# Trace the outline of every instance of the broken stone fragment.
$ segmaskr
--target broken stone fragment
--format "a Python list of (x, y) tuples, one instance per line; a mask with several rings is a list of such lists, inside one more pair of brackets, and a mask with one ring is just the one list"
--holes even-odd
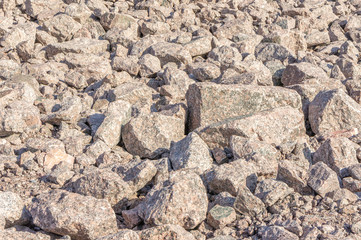
[[(219, 122), (228, 118), (251, 114), (273, 108), (284, 106), (290, 106), (297, 109), (301, 109), (301, 100), (298, 94), (294, 91), (285, 90), (284, 88), (276, 87), (271, 87), (232, 85), (222, 85), (211, 83), (198, 83), (190, 86), (186, 95), (189, 112), (189, 121), (188, 126), (190, 131), (202, 126), (203, 127), (213, 123)], [(213, 113), (217, 110), (217, 114)]]
[(175, 240), (196, 240), (191, 233), (185, 230), (185, 229), (178, 225), (174, 224), (165, 224), (161, 226), (158, 226), (146, 229), (139, 232), (140, 240), (157, 239), (161, 239), (165, 237), (163, 236), (170, 236)]
[(267, 179), (259, 182), (255, 191), (255, 195), (263, 201), (266, 207), (272, 206), (274, 204), (278, 201), (283, 199), (293, 192), (293, 189), (288, 187), (286, 183), (279, 181), (271, 179)]
[(98, 199), (106, 199), (117, 212), (120, 210), (118, 205), (122, 205), (122, 200), (124, 201), (134, 193), (132, 188), (116, 173), (108, 169), (98, 169), (100, 170), (91, 171), (85, 174), (68, 185), (73, 192), (87, 196), (91, 196)]
[(296, 84), (308, 83), (306, 82), (310, 79), (316, 78), (314, 79), (316, 79), (320, 82), (326, 81), (328, 78), (327, 74), (319, 67), (307, 62), (303, 62), (301, 63), (296, 63), (288, 65), (287, 66), (283, 72), (281, 80), (284, 86), (288, 86)]
[(106, 51), (108, 47), (109, 43), (109, 42), (105, 40), (101, 40), (86, 38), (76, 38), (74, 39), (69, 41), (58, 43), (53, 43), (48, 45), (46, 49), (47, 56), (50, 57), (60, 53), (74, 53), (95, 54), (100, 54)]
[(356, 151), (360, 146), (351, 141), (347, 138), (343, 137), (338, 137), (336, 138), (331, 138), (326, 140), (318, 149), (313, 156), (313, 162), (315, 163), (321, 161), (325, 163), (332, 169), (342, 178), (349, 175), (348, 168), (353, 165), (358, 164), (358, 161)]
[(225, 207), (217, 205), (216, 205), (208, 212), (207, 219), (207, 223), (216, 229), (222, 229), (222, 228), (236, 220), (236, 215), (235, 210), (231, 207)]
[(115, 233), (117, 229), (115, 214), (110, 205), (106, 200), (99, 200), (95, 198), (83, 196), (79, 194), (69, 192), (62, 190), (52, 190), (54, 191), (45, 192), (34, 198), (29, 208), (32, 218), (34, 224), (44, 230), (53, 233), (60, 235), (68, 235), (72, 238), (78, 240), (82, 239), (87, 240), (94, 240), (100, 237)]
[(360, 126), (361, 113), (361, 109), (360, 105), (356, 102), (349, 96), (343, 91), (338, 89), (339, 90), (322, 91), (316, 96), (309, 106), (309, 119), (312, 129), (315, 134), (324, 135), (331, 132), (342, 130), (347, 130), (353, 128), (357, 128), (360, 132), (361, 128)]
[(184, 137), (184, 122), (178, 118), (155, 113), (152, 113), (148, 115), (144, 115), (131, 119), (130, 122), (125, 125), (121, 135), (126, 149), (132, 154), (147, 158), (155, 158), (169, 149), (171, 141), (178, 141)]
[(145, 222), (152, 225), (177, 224), (187, 229), (193, 229), (206, 218), (208, 201), (205, 187), (200, 177), (192, 171), (179, 170), (170, 175), (169, 180), (158, 184), (148, 193), (145, 200), (142, 204), (143, 206), (139, 209), (138, 213)]
[(332, 192), (339, 189), (340, 187), (338, 178), (336, 173), (324, 163), (322, 162), (318, 162), (311, 167), (309, 173), (308, 185), (322, 197), (326, 197), (325, 196), (327, 193)]
[(183, 168), (195, 168), (199, 169), (200, 173), (201, 173), (211, 168), (213, 160), (207, 145), (194, 131), (185, 138), (178, 142), (172, 144), (170, 150), (169, 160), (171, 161), (173, 170), (177, 170)]
[(294, 142), (299, 138), (303, 136), (305, 131), (303, 114), (294, 108), (288, 106), (286, 107), (281, 107), (248, 115), (230, 118), (220, 122), (212, 124), (203, 128), (196, 129), (195, 131), (207, 144), (210, 148), (219, 147), (221, 148), (228, 147), (232, 136), (240, 136), (248, 138), (257, 135), (258, 138), (269, 144), (274, 144), (277, 146), (287, 142)]
[(240, 213), (244, 215), (248, 215), (254, 217), (255, 217), (264, 212), (266, 212), (266, 209), (264, 203), (258, 197), (254, 196), (247, 186), (243, 185), (238, 186), (238, 191), (236, 199), (234, 203), (234, 208)]
[(26, 211), (24, 202), (18, 194), (11, 192), (0, 192), (0, 216), (4, 219), (5, 223), (4, 227), (7, 228), (11, 227), (15, 225), (20, 225), (25, 224), (29, 221), (29, 217), (27, 212)]

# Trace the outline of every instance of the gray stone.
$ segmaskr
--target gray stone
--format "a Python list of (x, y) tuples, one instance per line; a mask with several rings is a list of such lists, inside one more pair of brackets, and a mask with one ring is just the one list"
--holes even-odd
[(352, 128), (357, 128), (360, 132), (361, 128), (361, 109), (360, 105), (356, 102), (342, 90), (332, 90), (320, 92), (310, 104), (309, 107), (309, 118), (310, 124), (314, 133), (321, 135), (328, 133), (333, 132), (340, 130), (348, 130)]
[(237, 196), (235, 201), (234, 204), (234, 208), (240, 213), (244, 215), (249, 215), (253, 217), (255, 217), (261, 214), (266, 212), (266, 209), (264, 204), (259, 198), (252, 194), (248, 187), (244, 185), (240, 185), (238, 188)]
[(227, 225), (227, 224), (231, 224), (232, 222), (236, 220), (236, 215), (235, 210), (231, 207), (227, 207), (216, 205), (208, 212), (207, 219), (207, 223), (216, 229), (221, 229)]
[(179, 170), (170, 175), (169, 180), (158, 184), (148, 193), (142, 207), (140, 208), (139, 215), (143, 218), (146, 223), (154, 225), (173, 224), (177, 224), (184, 227), (186, 229), (193, 229), (206, 218), (208, 201), (205, 187), (200, 177), (191, 171), (187, 171)]
[(150, 228), (143, 230), (139, 232), (140, 240), (157, 239), (162, 239), (166, 236), (171, 236), (172, 240), (196, 240), (191, 233), (190, 233), (180, 226), (179, 225), (169, 224), (163, 224), (165, 225)]
[(3, 227), (7, 228), (11, 227), (15, 225), (20, 225), (28, 223), (30, 219), (28, 213), (26, 212), (25, 205), (23, 201), (18, 194), (11, 192), (0, 192), (0, 215), (5, 221), (5, 226)]
[(117, 228), (115, 215), (109, 203), (105, 200), (101, 200), (91, 197), (87, 197), (74, 193), (70, 193), (63, 190), (53, 190), (39, 195), (34, 199), (29, 208), (34, 224), (44, 230), (61, 235), (68, 235), (73, 239), (79, 240), (82, 239), (87, 240), (94, 239), (111, 234), (116, 232)]
[(282, 78), (281, 80), (284, 86), (288, 86), (296, 84), (302, 84), (306, 83), (311, 79), (315, 78), (316, 79), (320, 82), (326, 81), (328, 78), (327, 74), (319, 67), (307, 62), (304, 62), (300, 63), (296, 63), (288, 65), (287, 66), (285, 70), (283, 71)]
[(150, 115), (143, 115), (130, 120), (130, 122), (125, 125), (121, 135), (126, 148), (131, 154), (138, 155), (141, 157), (154, 158), (158, 156), (169, 149), (171, 141), (178, 141), (184, 137), (184, 122), (178, 118), (155, 113), (151, 113)]
[(268, 109), (289, 105), (297, 109), (301, 109), (301, 103), (299, 95), (296, 92), (287, 90), (279, 87), (262, 87), (235, 85), (237, 86), (224, 85), (220, 85), (212, 83), (199, 83), (191, 85), (186, 95), (189, 112), (189, 121), (188, 126), (190, 131), (202, 126), (202, 127), (233, 117), (255, 113)]
[(327, 193), (332, 192), (339, 189), (340, 187), (338, 178), (336, 173), (324, 163), (322, 162), (318, 162), (311, 167), (309, 173), (308, 185), (322, 197), (326, 197), (325, 196)]
[(259, 182), (255, 191), (255, 195), (263, 201), (266, 207), (272, 206), (274, 204), (278, 201), (283, 199), (293, 192), (293, 189), (288, 187), (286, 183), (272, 179), (267, 179)]
[(211, 168), (213, 160), (207, 145), (196, 133), (192, 132), (185, 138), (178, 142), (171, 145), (169, 159), (171, 161), (173, 170), (177, 170), (183, 168), (198, 168), (201, 173)]

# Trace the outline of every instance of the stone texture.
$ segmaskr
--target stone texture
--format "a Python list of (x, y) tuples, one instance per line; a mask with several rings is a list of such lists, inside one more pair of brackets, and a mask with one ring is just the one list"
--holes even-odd
[(136, 118), (130, 120), (130, 122), (125, 125), (122, 134), (122, 138), (124, 142), (126, 148), (131, 154), (138, 155), (142, 157), (153, 158), (161, 154), (170, 148), (171, 141), (177, 141), (183, 138), (184, 134), (183, 125), (184, 124), (182, 120), (178, 118), (155, 113), (151, 113), (153, 114), (140, 116)]
[(211, 168), (213, 160), (207, 145), (204, 142), (196, 133), (192, 132), (185, 138), (178, 142), (172, 144), (170, 150), (169, 160), (171, 161), (173, 170), (177, 170), (183, 168), (198, 168), (201, 173)]
[(266, 210), (264, 203), (250, 191), (248, 187), (243, 185), (240, 185), (238, 189), (236, 200), (235, 199), (234, 206), (235, 210), (244, 215), (249, 215), (254, 217), (267, 211)]
[(274, 204), (278, 201), (281, 200), (286, 197), (293, 192), (293, 189), (289, 188), (286, 183), (279, 181), (271, 179), (266, 179), (257, 184), (257, 187), (255, 191), (255, 196), (256, 196), (262, 200), (266, 207), (272, 206)]
[(310, 175), (308, 181), (308, 185), (321, 196), (324, 197), (328, 193), (339, 189), (340, 187), (338, 178), (336, 173), (331, 169), (324, 163), (323, 162), (319, 162), (315, 164), (310, 168)]
[(287, 107), (283, 107), (248, 115), (231, 118), (225, 120), (208, 126), (203, 128), (200, 128), (195, 131), (207, 144), (210, 148), (219, 147), (228, 147), (231, 136), (240, 136), (249, 138), (253, 136), (256, 136), (266, 143), (278, 145), (283, 143), (295, 141), (299, 138), (303, 136), (305, 131), (303, 115), (297, 110), (289, 106)]
[(195, 239), (192, 234), (186, 231), (185, 229), (178, 225), (170, 224), (164, 224), (164, 225), (142, 230), (139, 234), (141, 240), (154, 239), (163, 239), (169, 237), (173, 240), (195, 240)]
[[(255, 113), (268, 109), (284, 106), (290, 106), (297, 109), (301, 107), (300, 97), (293, 91), (288, 91), (277, 87), (273, 87), (235, 86), (219, 85), (211, 83), (199, 83), (197, 84), (191, 85), (187, 93), (187, 102), (189, 110), (189, 121), (188, 126), (189, 130), (193, 130), (199, 127), (204, 126), (224, 120), (228, 118)], [(218, 114), (213, 114), (215, 110)]]
[(359, 149), (359, 145), (356, 144), (348, 139), (344, 137), (340, 137), (336, 138), (331, 138), (326, 140), (318, 149), (313, 156), (313, 162), (315, 163), (321, 161), (325, 163), (332, 169), (342, 178), (348, 175), (348, 168), (355, 164), (358, 164), (358, 162), (356, 150)]
[(284, 86), (288, 86), (296, 84), (302, 84), (306, 83), (310, 79), (315, 78), (320, 82), (322, 82), (328, 79), (327, 75), (321, 68), (314, 65), (310, 63), (304, 62), (300, 63), (297, 63), (288, 65), (283, 72), (281, 80)]
[(348, 130), (352, 128), (356, 128), (360, 131), (360, 126), (359, 117), (361, 113), (361, 109), (359, 105), (349, 96), (341, 90), (331, 90), (329, 91), (320, 92), (310, 104), (309, 107), (309, 119), (313, 132), (320, 135), (340, 130)]
[(3, 219), (4, 217), (5, 223), (5, 228), (8, 228), (17, 225), (25, 224), (29, 221), (29, 217), (25, 209), (25, 205), (23, 201), (18, 194), (11, 192), (0, 192), (0, 214)]
[(158, 184), (148, 193), (142, 207), (139, 212), (139, 215), (143, 218), (146, 223), (154, 225), (173, 224), (177, 224), (184, 227), (186, 229), (193, 229), (206, 218), (207, 206), (207, 197), (206, 190), (200, 177), (193, 172), (180, 170), (170, 175), (169, 180)]
[(72, 193), (67, 192), (63, 190), (54, 190), (40, 195), (34, 199), (29, 209), (35, 225), (47, 231), (61, 235), (68, 235), (72, 238), (77, 239), (95, 239), (116, 232), (117, 229), (115, 215), (109, 204), (106, 200), (98, 200), (92, 197), (87, 197)]
[(236, 220), (236, 215), (235, 210), (231, 207), (225, 207), (217, 205), (216, 205), (208, 212), (207, 219), (207, 223), (214, 227), (216, 229), (222, 228)]

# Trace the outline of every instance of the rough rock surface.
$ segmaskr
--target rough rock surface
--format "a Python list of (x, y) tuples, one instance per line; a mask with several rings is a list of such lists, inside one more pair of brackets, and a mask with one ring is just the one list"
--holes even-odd
[(361, 1), (329, 0), (123, 0), (0, 0), (0, 239), (104, 239), (150, 240), (181, 239), (193, 240), (320, 239), (360, 239), (361, 233), (361, 147), (361, 53)]
[(61, 190), (55, 190), (40, 195), (34, 199), (30, 207), (30, 211), (34, 224), (47, 231), (61, 235), (68, 235), (75, 239), (94, 239), (116, 232), (117, 227), (115, 215), (108, 202), (104, 200), (98, 200), (92, 197), (85, 197), (75, 193), (71, 193)]

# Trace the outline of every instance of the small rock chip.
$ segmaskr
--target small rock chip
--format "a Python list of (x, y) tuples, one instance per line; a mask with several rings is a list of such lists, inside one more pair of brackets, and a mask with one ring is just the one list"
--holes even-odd
[(324, 163), (323, 162), (319, 162), (315, 164), (310, 168), (308, 183), (308, 185), (322, 197), (325, 197), (326, 194), (333, 191), (338, 190), (340, 187), (338, 178), (336, 173)]
[(207, 223), (216, 229), (222, 229), (222, 228), (236, 220), (236, 215), (235, 210), (231, 207), (227, 207), (216, 205), (208, 212), (207, 219)]

